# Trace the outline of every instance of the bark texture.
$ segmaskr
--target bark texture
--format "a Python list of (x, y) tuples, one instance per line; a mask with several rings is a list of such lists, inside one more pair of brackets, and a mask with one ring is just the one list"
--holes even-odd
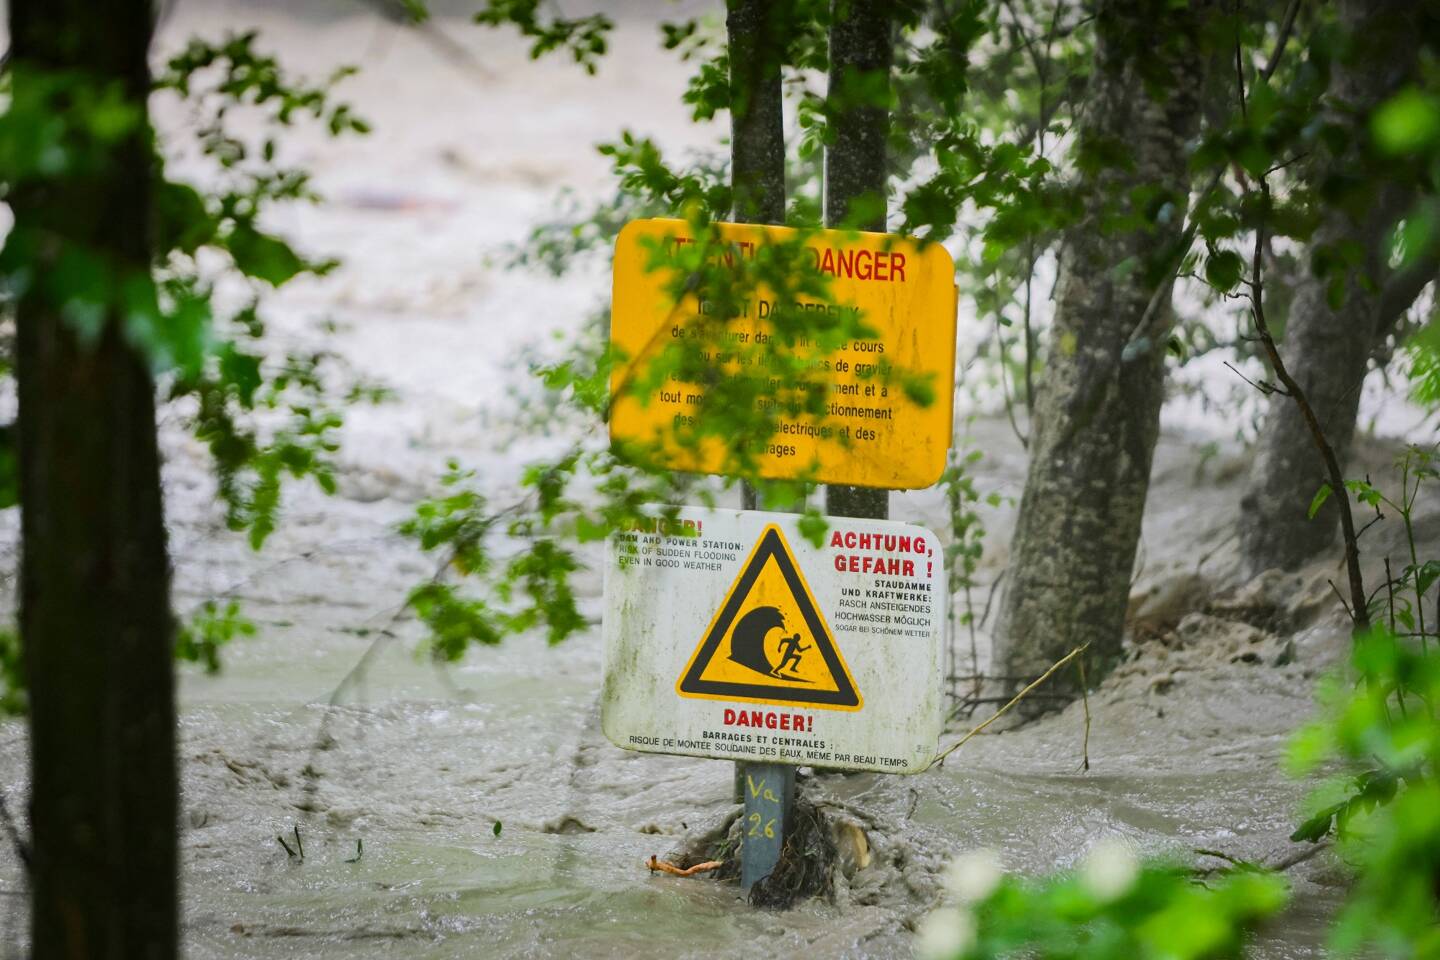
[[(1344, 270), (1343, 297), (1333, 306), (1327, 291), (1332, 278), (1307, 271), (1297, 287), (1280, 350), (1287, 366), (1309, 399), (1343, 470), (1355, 432), (1361, 388), (1373, 350), (1399, 314), (1421, 289), (1405, 277), (1387, 278), (1387, 241), (1396, 220), (1405, 210), (1405, 193), (1380, 184), (1365, 202), (1325, 203), (1323, 218), (1311, 241), (1312, 249), (1334, 249), (1354, 242), (1363, 253), (1362, 261)], [(1311, 521), (1307, 509), (1326, 476), (1324, 464), (1298, 407), (1290, 397), (1271, 395), (1249, 484), (1241, 503), (1240, 540), (1245, 564), (1252, 574), (1274, 567), (1295, 568), (1331, 546), (1338, 528), (1338, 510), (1329, 503)], [(1351, 149), (1327, 159), (1330, 169), (1361, 166), (1369, 114), (1414, 74), (1417, 5), (1399, 0), (1341, 0), (1337, 7), (1341, 30), (1356, 41), (1355, 49), (1332, 67), (1326, 120), (1348, 127), (1353, 135)], [(1394, 279), (1389, 303), (1384, 295), (1386, 279)], [(1314, 174), (1323, 179), (1328, 172), (1326, 160)], [(1410, 291), (1397, 312), (1394, 301)]]
[[(832, 0), (829, 40), (830, 67), (828, 80), (829, 118), (834, 136), (825, 156), (825, 218), (827, 226), (882, 232), (886, 228), (888, 108), (857, 97), (863, 77), (888, 77), (893, 57), (892, 30), (893, 3), (886, 0)], [(826, 511), (828, 515), (887, 519), (889, 495), (886, 489), (836, 485), (826, 489)]]
[[(1175, 5), (1144, 0), (1106, 0), (1097, 5), (1097, 60), (1079, 145), (1101, 161), (1082, 166), (1087, 215), (1066, 239), (1063, 274), (1044, 376), (1038, 387), (1028, 472), (1012, 548), (1009, 579), (997, 641), (994, 673), (1032, 679), (1075, 647), (1089, 643), (1091, 660), (1103, 663), (1119, 650), (1162, 402), (1164, 359), (1161, 349), (1126, 350), (1168, 263), (1182, 226), (1188, 191), (1185, 144), (1196, 132), (1202, 76), (1199, 36), (1206, 4)], [(1113, 217), (1139, 214), (1145, 226), (1114, 226)], [(1074, 685), (1067, 670), (1051, 683)], [(1164, 343), (1163, 331), (1150, 342)]]
[[(124, 339), (120, 312), (110, 307), (94, 342), (81, 342), (42, 281), (31, 286), (17, 306), (17, 362), (23, 546), (20, 576), (20, 622), (31, 701), (32, 952), (36, 958), (171, 958), (177, 953), (177, 792), (169, 574), (162, 511), (152, 378), (145, 361)], [(38, 244), (37, 278), (43, 281), (62, 250), (82, 250), (104, 259), (118, 274), (150, 270), (151, 152), (145, 123), (77, 173), (22, 186), (13, 197), (16, 233)], [(147, 0), (12, 0), (9, 11), (16, 92), (42, 73), (68, 72), (80, 83), (114, 84), (143, 117), (150, 79), (146, 60), (152, 19)]]
[(789, 0), (731, 0), (727, 5), (727, 32), (730, 67), (731, 125), (731, 182), (734, 195), (734, 215), (736, 222), (778, 224), (784, 222), (786, 197), (784, 136), (782, 102), (782, 68), (791, 21)]
[[(791, 0), (728, 0), (726, 21), (730, 68), (731, 126), (731, 182), (735, 223), (784, 224), (786, 199), (782, 80), (785, 45), (791, 26)], [(742, 505), (746, 510), (760, 507), (756, 488), (747, 482), (742, 485)], [(741, 795), (737, 773), (737, 797)]]

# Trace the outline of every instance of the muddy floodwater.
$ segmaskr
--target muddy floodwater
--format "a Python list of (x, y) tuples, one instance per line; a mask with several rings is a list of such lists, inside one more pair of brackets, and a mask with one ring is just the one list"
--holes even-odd
[[(225, 649), (221, 675), (181, 670), (183, 933), (188, 957), (664, 957), (750, 956), (887, 957), (910, 956), (913, 925), (936, 900), (944, 862), (969, 848), (994, 847), (1010, 868), (1035, 874), (1071, 865), (1104, 836), (1212, 867), (1197, 847), (1272, 864), (1297, 852), (1287, 839), (1307, 788), (1279, 770), (1288, 734), (1311, 713), (1313, 681), (1344, 652), (1346, 628), (1326, 584), (1335, 564), (1247, 583), (1235, 580), (1231, 523), (1247, 462), (1228, 422), (1209, 430), (1169, 415), (1149, 498), (1128, 661), (1092, 696), (1086, 771), (1082, 704), (1017, 730), (980, 736), (924, 776), (811, 775), (807, 790), (850, 830), (852, 857), (834, 900), (780, 913), (750, 909), (733, 885), (650, 874), (643, 861), (674, 849), (733, 810), (731, 763), (624, 753), (599, 735), (599, 629), (552, 648), (537, 636), (517, 637), (441, 671), (414, 656), (419, 627), (399, 613), (407, 590), (433, 574), (435, 563), (394, 532), (418, 499), (434, 491), (449, 456), (475, 469), (499, 506), (513, 498), (518, 467), (571, 436), (515, 435), (512, 394), (531, 391), (523, 357), (556, 355), (554, 333), (574, 330), (608, 295), (603, 263), (561, 280), (499, 268), (506, 247), (555, 210), (562, 187), (584, 202), (607, 195), (606, 162), (590, 146), (628, 126), (678, 155), (718, 143), (723, 126), (690, 126), (679, 98), (688, 69), (659, 49), (655, 22), (673, 8), (637, 3), (622, 7), (612, 53), (594, 79), (562, 60), (531, 63), (521, 42), (442, 17), (435, 29), (459, 41), (401, 28), (366, 5), (277, 3), (178, 3), (162, 25), (161, 47), (249, 25), (292, 67), (315, 78), (346, 62), (363, 67), (341, 90), (376, 127), (372, 136), (339, 143), (302, 131), (286, 143), (329, 202), (280, 212), (270, 224), (308, 252), (341, 256), (345, 266), (323, 280), (300, 282), (270, 299), (271, 324), (283, 346), (336, 351), (355, 372), (388, 385), (394, 401), (349, 415), (336, 496), (293, 487), (280, 530), (258, 555), (223, 525), (203, 448), (164, 413), (166, 477), (177, 608), (182, 614), (215, 595), (236, 598), (261, 630)], [(961, 428), (966, 446), (982, 451), (975, 486), (1006, 499), (982, 510), (987, 549), (969, 602), (984, 619), (974, 638), (962, 627), (954, 638), (957, 673), (985, 667), (1010, 528), (1024, 477), (1024, 453), (1004, 417), (983, 414)], [(1324, 854), (1292, 868), (1296, 906), (1259, 945), (1265, 958), (1317, 953), (1327, 915), (1343, 895), (1343, 872)], [(12, 808), (23, 811), (27, 792), (24, 725), (9, 720), (0, 736), (0, 783)], [(23, 943), (23, 877), (8, 845), (0, 845), (0, 883), (11, 950)], [(892, 517), (944, 529), (943, 501), (935, 491), (892, 496)], [(599, 547), (578, 580), (587, 614), (600, 614)], [(961, 315), (962, 364), (982, 339)], [(1376, 439), (1365, 449), (1380, 476), (1390, 448)], [(14, 557), (17, 518), (7, 516), (3, 546)], [(186, 118), (173, 110), (160, 125), (180, 132)], [(942, 742), (951, 743), (972, 721), (956, 720)]]

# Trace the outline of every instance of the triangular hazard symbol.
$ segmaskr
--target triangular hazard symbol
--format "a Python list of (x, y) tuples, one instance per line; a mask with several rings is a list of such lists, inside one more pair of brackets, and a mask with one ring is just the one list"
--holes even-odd
[(864, 702), (779, 528), (772, 524), (765, 529), (677, 683), (677, 694), (687, 697), (807, 706), (858, 711)]

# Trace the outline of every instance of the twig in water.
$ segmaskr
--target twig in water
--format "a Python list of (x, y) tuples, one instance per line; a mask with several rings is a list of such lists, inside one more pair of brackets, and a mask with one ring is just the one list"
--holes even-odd
[(1088, 649), (1089, 642), (1076, 648), (1054, 664), (1043, 674), (1020, 692), (992, 716), (971, 730), (956, 743), (940, 753), (926, 768), (927, 770), (941, 764), (952, 753), (982, 731), (1047, 680), (1064, 665)]
[(302, 861), (305, 857), (303, 846), (297, 824), (292, 827), (294, 837), (299, 856)]
[(681, 868), (667, 862), (659, 860), (657, 856), (653, 855), (645, 865), (653, 872), (662, 872), (679, 877), (688, 877), (699, 873), (718, 869), (723, 866), (723, 861), (709, 861), (697, 864), (688, 868)]
[(351, 864), (359, 862), (363, 855), (363, 838), (357, 838), (357, 843), (355, 857), (346, 859), (344, 863)]
[(1196, 848), (1195, 853), (1199, 855), (1211, 857), (1223, 860), (1229, 863), (1238, 865), (1244, 861), (1238, 858), (1220, 851), (1203, 848)]
[(1090, 766), (1088, 754), (1088, 744), (1091, 726), (1091, 716), (1088, 704), (1088, 696), (1087, 683), (1083, 656), (1076, 661), (1084, 714), (1084, 734), (1082, 744), (1082, 770), (1088, 772)]
[(291, 848), (282, 835), (277, 835), (276, 839), (291, 859), (300, 859), (292, 848)]
[(1272, 862), (1254, 863), (1218, 850), (1203, 848), (1195, 848), (1194, 852), (1198, 855), (1217, 859), (1225, 862), (1229, 866), (1219, 867), (1196, 867), (1193, 872), (1202, 876), (1228, 871), (1232, 868), (1252, 868), (1257, 867), (1278, 873), (1311, 859), (1330, 847), (1331, 843), (1328, 839), (1308, 845)]
[(1285, 857), (1268, 866), (1269, 869), (1279, 872), (1309, 860), (1330, 847), (1330, 841), (1326, 840), (1308, 846)]

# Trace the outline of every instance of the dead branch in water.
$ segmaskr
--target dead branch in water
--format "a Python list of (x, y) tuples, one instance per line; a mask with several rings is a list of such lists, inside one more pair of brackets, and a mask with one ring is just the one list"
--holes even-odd
[(716, 860), (700, 863), (688, 868), (681, 868), (667, 862), (659, 860), (657, 856), (653, 855), (645, 864), (651, 872), (661, 872), (680, 877), (689, 877), (699, 873), (718, 869), (723, 866), (723, 861)]
[(1306, 845), (1302, 848), (1270, 862), (1253, 863), (1242, 858), (1217, 850), (1205, 848), (1195, 848), (1194, 852), (1199, 856), (1213, 858), (1224, 862), (1225, 866), (1207, 867), (1195, 867), (1192, 871), (1197, 877), (1205, 877), (1230, 870), (1257, 867), (1277, 873), (1282, 872), (1307, 861), (1330, 848), (1331, 843), (1328, 839), (1320, 842)]
[(1042, 675), (1022, 690), (992, 716), (974, 728), (954, 744), (939, 754), (926, 768), (927, 770), (939, 765), (943, 765), (944, 760), (952, 753), (982, 731), (1047, 680), (1062, 667), (1088, 649), (1088, 643), (1074, 649), (1054, 664)]

